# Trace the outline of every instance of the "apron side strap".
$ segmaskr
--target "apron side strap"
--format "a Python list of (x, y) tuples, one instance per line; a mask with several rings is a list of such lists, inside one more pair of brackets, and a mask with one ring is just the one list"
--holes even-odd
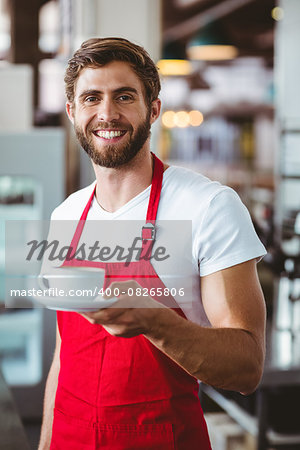
[(67, 254), (66, 259), (63, 265), (64, 265), (67, 260), (73, 259), (76, 252), (81, 235), (84, 227), (86, 218), (94, 196), (96, 189), (96, 184), (89, 199), (87, 204), (84, 209), (76, 228), (75, 232), (70, 245), (70, 248)]

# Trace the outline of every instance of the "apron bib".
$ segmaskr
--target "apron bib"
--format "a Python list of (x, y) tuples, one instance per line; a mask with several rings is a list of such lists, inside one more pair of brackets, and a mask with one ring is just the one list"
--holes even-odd
[[(201, 450), (211, 450), (206, 425), (198, 396), (198, 381), (141, 335), (131, 338), (124, 338), (112, 336), (100, 325), (90, 323), (78, 313), (58, 311), (57, 318), (61, 341), (61, 365), (55, 403), (51, 446), (51, 450), (94, 450), (98, 449), (113, 450)], [(140, 260), (132, 262), (127, 266), (123, 263), (105, 263), (65, 258), (64, 266), (78, 266), (97, 267), (105, 269), (105, 289), (113, 282), (137, 278), (143, 288), (166, 288), (156, 273), (149, 259), (142, 259), (143, 255), (151, 253), (155, 235), (155, 224), (163, 177), (163, 164), (154, 154), (154, 167), (152, 183), (145, 225), (142, 230), (143, 245)], [(94, 190), (82, 214), (70, 246), (75, 254), (94, 195)], [(172, 308), (183, 317), (186, 317), (174, 298), (170, 294), (168, 298), (153, 297), (158, 301)]]

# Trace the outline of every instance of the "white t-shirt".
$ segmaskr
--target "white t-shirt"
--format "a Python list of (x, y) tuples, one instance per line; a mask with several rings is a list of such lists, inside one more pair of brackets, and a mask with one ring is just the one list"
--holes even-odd
[[(259, 260), (266, 252), (255, 231), (248, 211), (235, 191), (217, 182), (213, 182), (202, 175), (183, 168), (171, 166), (164, 172), (162, 188), (157, 215), (158, 232), (155, 244), (157, 246), (167, 237), (172, 235), (172, 228), (175, 234), (170, 239), (170, 245), (179, 249), (175, 257), (176, 268), (170, 269), (167, 265), (170, 261), (162, 263), (152, 261), (153, 266), (163, 282), (169, 289), (173, 288), (172, 294), (184, 312), (187, 318), (202, 325), (209, 325), (201, 300), (200, 283), (200, 278), (215, 272), (255, 258)], [(87, 217), (87, 221), (119, 220), (131, 221), (139, 226), (145, 221), (151, 187), (150, 186), (113, 213), (103, 210), (94, 197)], [(95, 181), (89, 186), (71, 195), (58, 207), (53, 212), (51, 220), (71, 220), (78, 221), (95, 185)], [(184, 296), (179, 295), (180, 286), (184, 292)], [(178, 277), (170, 276), (176, 273)]]

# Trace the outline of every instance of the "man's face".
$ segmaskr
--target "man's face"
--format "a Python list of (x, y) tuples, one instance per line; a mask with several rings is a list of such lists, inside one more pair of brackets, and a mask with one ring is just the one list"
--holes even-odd
[(75, 95), (73, 104), (67, 103), (67, 112), (74, 125), (77, 137), (81, 145), (96, 165), (112, 168), (118, 167), (128, 162), (145, 146), (149, 145), (150, 126), (159, 115), (160, 107), (160, 100), (155, 100), (150, 107), (146, 107), (143, 91), (143, 85), (128, 63), (115, 61), (99, 68), (86, 68), (82, 70), (75, 86)]

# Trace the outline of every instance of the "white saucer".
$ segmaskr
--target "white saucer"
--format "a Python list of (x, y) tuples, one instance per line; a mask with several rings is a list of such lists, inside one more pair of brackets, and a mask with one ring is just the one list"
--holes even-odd
[(115, 297), (108, 299), (103, 299), (103, 297), (99, 295), (94, 300), (80, 298), (80, 299), (72, 297), (65, 297), (43, 296), (36, 296), (32, 297), (34, 300), (48, 309), (60, 311), (76, 312), (80, 312), (97, 311), (97, 310), (109, 307), (115, 303), (119, 298)]

